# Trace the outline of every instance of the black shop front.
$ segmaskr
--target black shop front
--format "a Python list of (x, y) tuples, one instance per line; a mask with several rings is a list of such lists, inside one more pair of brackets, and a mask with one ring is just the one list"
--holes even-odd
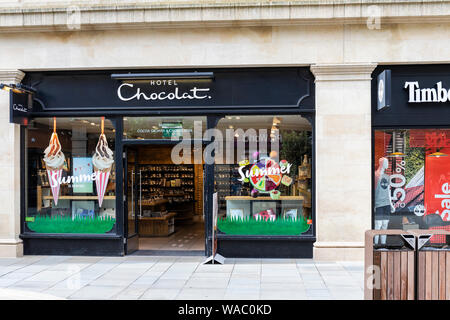
[(65, 255), (192, 254), (208, 256), (214, 251), (226, 257), (250, 257), (311, 258), (315, 240), (314, 179), (314, 79), (308, 68), (247, 68), (241, 69), (64, 71), (28, 72), (22, 83), (35, 91), (32, 107), (21, 127), (21, 236), (25, 254)]
[[(450, 128), (449, 124), (450, 114), (450, 65), (416, 65), (398, 66), (379, 66), (374, 71), (372, 85), (373, 168), (373, 202), (372, 223), (373, 229), (399, 229), (450, 230)], [(375, 245), (383, 249), (387, 247), (402, 247), (402, 240), (394, 236), (375, 237)], [(448, 237), (442, 236), (433, 236), (430, 241), (430, 245), (440, 247), (450, 244)]]

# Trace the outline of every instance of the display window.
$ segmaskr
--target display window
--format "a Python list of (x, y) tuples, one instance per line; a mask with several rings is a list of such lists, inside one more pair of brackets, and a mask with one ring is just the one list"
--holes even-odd
[(220, 120), (217, 125), (223, 143), (216, 153), (215, 163), (215, 189), (218, 195), (217, 200), (218, 213), (217, 226), (219, 232), (229, 235), (300, 235), (308, 231), (312, 225), (311, 204), (311, 195), (312, 127), (308, 120), (298, 115), (280, 116), (228, 116)]
[(31, 121), (25, 131), (26, 139), (25, 161), (27, 170), (26, 175), (26, 208), (25, 227), (27, 232), (48, 233), (105, 233), (113, 231), (116, 220), (116, 179), (114, 150), (115, 144), (115, 129), (112, 122), (104, 117), (82, 118), (54, 118), (37, 118)]
[[(398, 129), (394, 130), (376, 130), (374, 138), (375, 145), (374, 156), (374, 229), (431, 229), (429, 230), (440, 229), (450, 230), (450, 129)], [(433, 236), (429, 243), (434, 244), (441, 244), (446, 242), (445, 236)], [(377, 245), (388, 245), (387, 236), (374, 239)]]

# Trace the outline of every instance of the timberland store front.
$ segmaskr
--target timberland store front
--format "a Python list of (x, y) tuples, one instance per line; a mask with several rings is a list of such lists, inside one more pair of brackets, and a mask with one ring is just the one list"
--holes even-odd
[[(414, 65), (412, 66), (378, 66), (374, 72), (372, 84), (373, 114), (373, 177), (374, 181), (373, 198), (373, 229), (397, 229), (404, 230), (413, 229), (450, 230), (450, 107), (450, 65)], [(375, 238), (375, 247), (385, 248), (402, 247), (402, 241), (396, 236), (381, 236)], [(448, 237), (435, 235), (430, 240), (430, 246), (449, 246)]]
[[(65, 72), (28, 72), (22, 82), (23, 87), (33, 93), (33, 104), (22, 124), (22, 187), (23, 215), (21, 236), (25, 254), (93, 255), (152, 254), (189, 254), (210, 255), (212, 250), (226, 257), (312, 257), (315, 239), (314, 208), (314, 78), (309, 68), (256, 68), (250, 69), (142, 70), (125, 71), (121, 70)], [(20, 94), (11, 91), (11, 98), (14, 104)]]

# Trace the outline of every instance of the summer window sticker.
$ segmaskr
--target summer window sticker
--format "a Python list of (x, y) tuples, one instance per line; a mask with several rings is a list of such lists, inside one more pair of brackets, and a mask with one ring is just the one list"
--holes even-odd
[[(218, 220), (218, 229), (222, 232), (228, 234), (267, 235), (298, 235), (305, 232), (310, 228), (310, 224), (303, 217), (298, 215), (298, 208), (284, 209), (284, 214), (277, 217), (275, 207), (271, 207), (261, 208), (262, 211), (253, 213), (252, 217), (246, 216), (236, 219), (235, 214), (236, 210), (243, 211), (244, 209), (238, 209), (231, 207), (229, 211), (229, 216)], [(282, 185), (288, 187), (293, 183), (293, 179), (288, 176), (292, 165), (285, 160), (281, 160), (278, 164), (276, 160), (277, 153), (272, 151), (269, 157), (260, 157), (257, 151), (253, 153), (254, 162), (252, 165), (247, 159), (239, 162), (239, 170), (240, 179), (238, 179), (242, 184), (249, 183), (253, 188), (251, 192), (251, 198), (258, 198), (259, 194), (269, 195), (272, 200), (280, 200), (281, 192), (277, 189)], [(283, 200), (289, 200), (290, 196)], [(263, 198), (261, 201), (268, 200)]]
[(95, 152), (92, 158), (92, 162), (94, 167), (96, 185), (99, 204), (99, 207), (101, 207), (108, 182), (112, 165), (114, 162), (114, 155), (112, 150), (108, 147), (108, 143), (106, 137), (104, 133), (104, 116), (101, 119), (101, 133), (96, 147)]
[(45, 163), (51, 189), (55, 205), (57, 205), (59, 196), (60, 186), (60, 182), (65, 161), (65, 157), (61, 149), (61, 145), (59, 141), (58, 136), (56, 132), (56, 116), (53, 119), (53, 132), (50, 139), (49, 145), (44, 151), (44, 157), (43, 159)]

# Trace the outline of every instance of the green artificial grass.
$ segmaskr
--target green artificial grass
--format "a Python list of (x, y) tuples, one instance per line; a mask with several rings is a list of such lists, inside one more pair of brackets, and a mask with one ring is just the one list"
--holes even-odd
[(34, 221), (28, 221), (27, 225), (30, 230), (40, 233), (93, 233), (97, 234), (101, 233), (105, 233), (111, 230), (115, 223), (115, 219), (108, 217), (103, 218), (99, 217), (92, 218), (86, 217), (88, 218), (75, 217), (73, 220), (72, 217), (63, 217), (59, 216), (55, 217), (40, 216), (36, 216)]
[(257, 220), (253, 218), (247, 217), (248, 218), (238, 219), (226, 218), (218, 219), (217, 228), (222, 232), (232, 235), (299, 235), (307, 231), (310, 227), (304, 218), (299, 218), (296, 220), (290, 219), (278, 218), (274, 221)]

